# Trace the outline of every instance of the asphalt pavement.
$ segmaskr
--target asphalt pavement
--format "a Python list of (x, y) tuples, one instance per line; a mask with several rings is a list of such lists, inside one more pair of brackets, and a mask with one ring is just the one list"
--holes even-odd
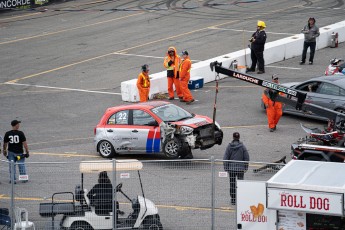
[[(295, 0), (229, 1), (225, 0), (213, 1), (194, 0), (190, 1), (85, 1), (77, 0), (50, 5), (30, 11), (13, 11), (0, 14), (0, 40), (1, 56), (0, 97), (1, 103), (0, 118), (0, 135), (11, 129), (10, 120), (17, 119), (22, 120), (21, 129), (26, 133), (31, 155), (28, 161), (35, 162), (78, 161), (82, 160), (101, 159), (93, 145), (93, 130), (106, 108), (127, 103), (121, 101), (120, 82), (138, 77), (141, 65), (149, 63), (151, 73), (163, 71), (163, 58), (168, 47), (175, 46), (178, 51), (188, 50), (194, 62), (205, 60), (242, 49), (247, 46), (250, 36), (256, 28), (257, 19), (265, 21), (269, 42), (299, 33), (311, 15), (316, 18), (316, 24), (320, 27), (343, 21), (344, 1), (328, 0), (301, 1)], [(227, 143), (231, 141), (232, 132), (237, 131), (241, 133), (241, 138), (249, 150), (251, 161), (270, 162), (285, 156), (290, 157), (290, 144), (305, 135), (299, 124), (321, 127), (326, 123), (293, 116), (283, 116), (279, 122), (277, 131), (272, 133), (268, 131), (266, 115), (260, 107), (260, 99), (263, 89), (235, 79), (226, 78), (220, 81), (220, 87), (217, 104), (217, 120), (223, 128), (225, 136), (223, 144), (204, 151), (198, 150), (193, 151), (195, 159), (204, 159), (213, 156), (218, 159), (222, 159)], [(269, 80), (272, 74), (278, 74), (281, 82), (301, 81), (317, 76), (321, 76), (328, 65), (331, 58), (343, 58), (344, 43), (337, 48), (327, 48), (316, 51), (314, 65), (299, 65), (300, 56), (266, 66), (266, 74), (256, 76)], [(207, 84), (201, 89), (192, 92), (197, 101), (189, 106), (177, 101), (172, 102), (192, 112), (212, 117), (215, 94), (215, 82)], [(121, 159), (134, 158), (143, 160), (164, 159), (163, 155), (124, 155)], [(1, 182), (8, 180), (0, 178)]]

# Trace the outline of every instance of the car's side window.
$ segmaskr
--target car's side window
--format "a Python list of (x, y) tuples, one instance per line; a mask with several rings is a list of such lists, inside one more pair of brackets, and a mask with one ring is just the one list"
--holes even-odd
[(121, 124), (126, 125), (128, 124), (128, 120), (129, 110), (122, 110), (124, 111), (120, 111), (112, 115), (108, 120), (107, 124)]
[(341, 88), (340, 87), (339, 96), (345, 96), (345, 90)]
[(307, 82), (309, 83), (305, 83), (295, 88), (298, 90), (304, 91), (307, 92), (314, 92), (314, 93), (318, 91), (320, 84), (320, 82)]
[(155, 120), (150, 114), (144, 111), (140, 110), (133, 110), (133, 125), (149, 125), (149, 124), (154, 122)]
[(337, 86), (332, 84), (326, 83), (324, 83), (321, 87), (319, 93), (321, 94), (332, 95), (339, 96), (340, 90), (341, 89)]

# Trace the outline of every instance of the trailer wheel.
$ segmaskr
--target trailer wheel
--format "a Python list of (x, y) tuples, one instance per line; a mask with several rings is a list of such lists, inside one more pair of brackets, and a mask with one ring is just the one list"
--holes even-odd
[(147, 219), (149, 220), (145, 220), (142, 225), (141, 225), (139, 229), (146, 230), (163, 230), (163, 227), (161, 223), (158, 219)]
[(105, 158), (111, 158), (115, 156), (116, 154), (114, 148), (110, 142), (105, 140), (102, 140), (98, 145), (98, 151), (101, 156)]
[(345, 113), (345, 109), (341, 108), (337, 108), (337, 109), (334, 110), (341, 113)]
[(71, 226), (70, 230), (93, 230), (93, 229), (88, 223), (84, 222), (74, 222)]

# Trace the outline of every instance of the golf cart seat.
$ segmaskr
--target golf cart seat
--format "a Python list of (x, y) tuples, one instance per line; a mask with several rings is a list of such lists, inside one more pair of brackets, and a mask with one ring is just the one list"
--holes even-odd
[(95, 208), (92, 204), (91, 206), (91, 203), (87, 195), (88, 194), (88, 190), (85, 188), (83, 191), (83, 193), (84, 199), (88, 207), (90, 207), (91, 211), (94, 212), (95, 212)]

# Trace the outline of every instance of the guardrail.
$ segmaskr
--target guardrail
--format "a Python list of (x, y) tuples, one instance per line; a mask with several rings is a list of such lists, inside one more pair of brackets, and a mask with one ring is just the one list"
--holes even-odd
[[(304, 38), (304, 34), (298, 34), (275, 41), (266, 43), (264, 55), (266, 65), (270, 64), (301, 55), (303, 47)], [(214, 61), (222, 62), (224, 66), (229, 66), (233, 60), (237, 60), (240, 66), (245, 64), (245, 58), (250, 61), (250, 49), (246, 48), (232, 53), (226, 54), (210, 59), (192, 64), (191, 74), (191, 78), (196, 77), (200, 77), (204, 78), (204, 83), (214, 81), (216, 75), (209, 69), (209, 64)], [(345, 20), (331, 25), (320, 28), (320, 35), (317, 39), (317, 44), (316, 49), (318, 50), (330, 46), (332, 32), (339, 33), (339, 42), (345, 42)], [(152, 77), (149, 99), (152, 99), (154, 94), (163, 93), (167, 93), (167, 84), (166, 71), (161, 72), (149, 75)], [(136, 79), (121, 82), (121, 93), (123, 101), (134, 102), (139, 101), (139, 96), (136, 85)], [(226, 76), (221, 75), (221, 79)]]

